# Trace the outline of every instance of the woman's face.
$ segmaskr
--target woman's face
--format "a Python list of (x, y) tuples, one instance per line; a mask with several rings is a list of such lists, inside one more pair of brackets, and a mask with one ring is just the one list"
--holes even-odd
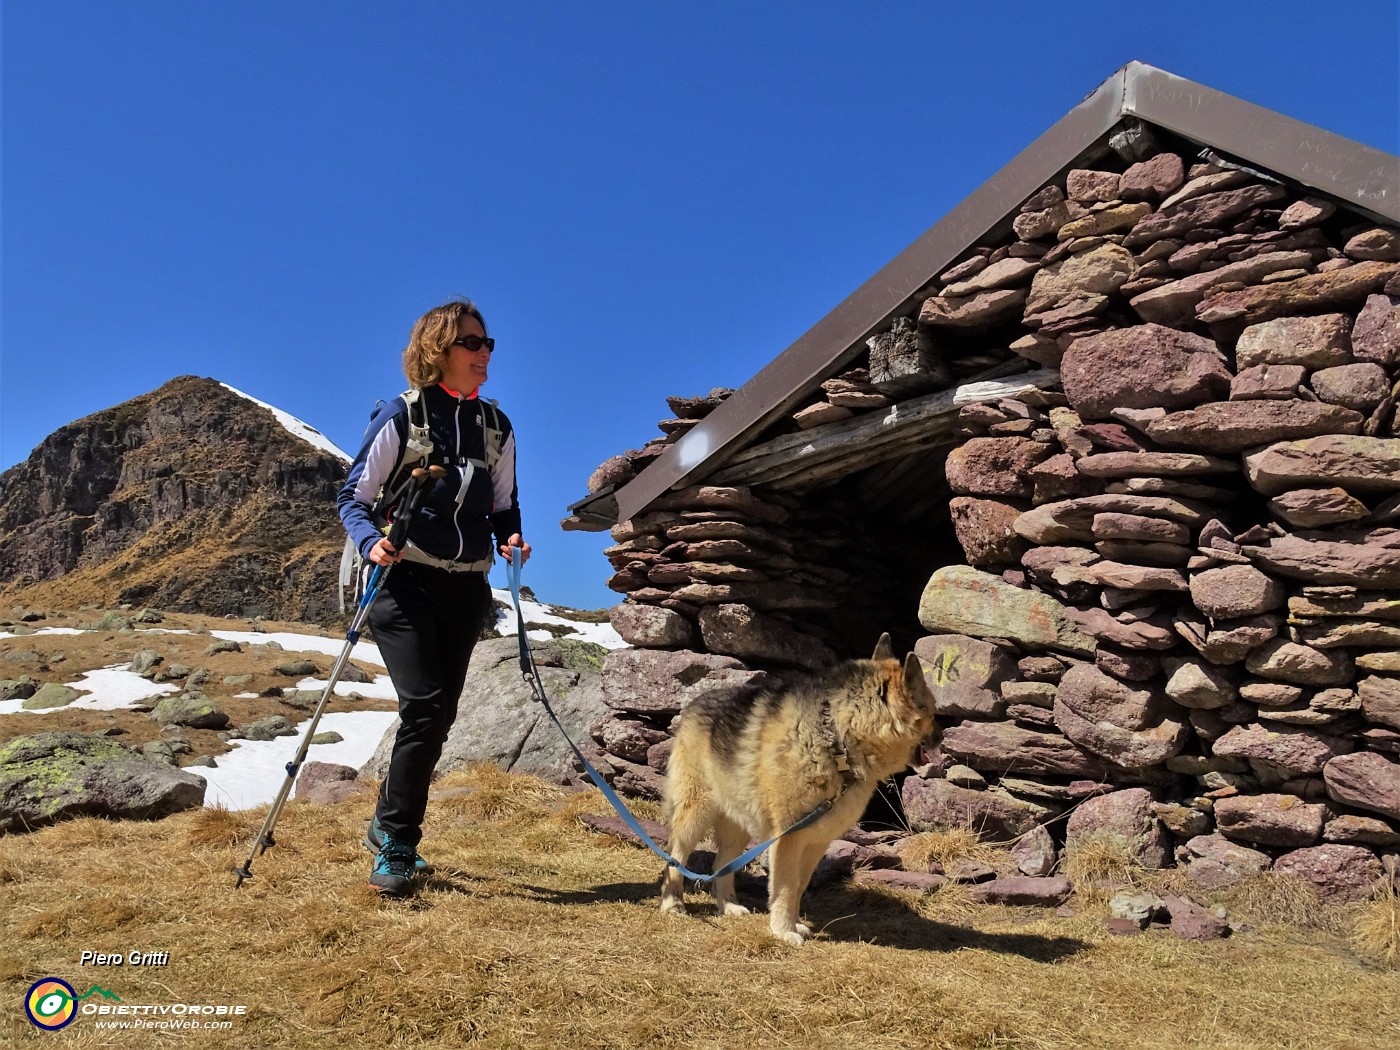
[[(470, 394), (487, 380), (491, 351), (483, 344), (477, 351), (470, 350), (459, 342), (450, 346), (444, 362), (443, 382), (448, 387), (463, 394)], [(486, 333), (477, 318), (466, 316), (459, 321), (458, 339), (484, 339)]]

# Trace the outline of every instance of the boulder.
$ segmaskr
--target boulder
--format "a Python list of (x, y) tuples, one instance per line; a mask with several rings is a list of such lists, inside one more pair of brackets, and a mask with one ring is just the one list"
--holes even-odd
[(1236, 844), (1217, 834), (1199, 836), (1191, 839), (1176, 850), (1177, 863), (1196, 884), (1208, 889), (1223, 889), (1269, 869), (1273, 863), (1267, 854)]
[(1361, 520), (1369, 514), (1367, 506), (1340, 487), (1323, 488), (1302, 488), (1282, 493), (1270, 500), (1270, 510), (1286, 523), (1296, 528), (1309, 529)]
[(1173, 281), (1137, 295), (1130, 300), (1130, 305), (1143, 320), (1173, 327), (1183, 327), (1194, 323), (1196, 307), (1200, 302), (1223, 286), (1237, 282), (1247, 285), (1254, 284), (1271, 274), (1309, 265), (1312, 254), (1303, 250), (1267, 253)]
[(931, 576), (920, 598), (919, 621), (929, 631), (970, 635), (975, 637), (1010, 638), (1030, 646), (1057, 648), (1084, 654), (1093, 653), (1094, 640), (1075, 630), (1062, 605), (1050, 596), (1012, 586), (996, 576), (967, 566), (949, 566), (938, 570)]
[(1169, 894), (1164, 900), (1164, 905), (1170, 917), (1170, 928), (1173, 934), (1183, 939), (1200, 941), (1220, 939), (1229, 935), (1230, 927), (1228, 919), (1211, 911), (1194, 901)]
[(21, 832), (78, 816), (154, 819), (203, 805), (206, 785), (202, 778), (175, 768), (155, 763), (110, 738), (70, 732), (49, 732), (13, 738), (0, 745), (0, 833)]
[(1234, 702), (1238, 694), (1234, 683), (1230, 676), (1209, 662), (1190, 658), (1166, 657), (1162, 663), (1168, 675), (1164, 689), (1168, 697), (1181, 706), (1193, 709), (1206, 710), (1222, 708)]
[(1400, 304), (1400, 299), (1393, 296), (1376, 294), (1368, 297), (1354, 324), (1352, 331), (1353, 355), (1357, 361), (1374, 363), (1390, 369), (1400, 366)]
[(1328, 796), (1339, 803), (1379, 814), (1393, 820), (1400, 820), (1400, 762), (1393, 761), (1373, 751), (1359, 751), (1354, 753), (1338, 755), (1325, 762), (1322, 773)]
[(901, 788), (901, 802), (910, 827), (916, 832), (967, 827), (989, 841), (1005, 841), (1025, 834), (1057, 815), (1058, 809), (1016, 798), (998, 789), (980, 790), (956, 786), (945, 779), (924, 779), (911, 775), (904, 779)]
[[(479, 762), (494, 762), (505, 769), (551, 779), (573, 774), (575, 756), (521, 675), (516, 637), (481, 640), (474, 650), (458, 711), (436, 769), (438, 775)], [(572, 740), (586, 742), (590, 728), (609, 711), (598, 680), (607, 650), (597, 644), (563, 639), (532, 643), (532, 656), (550, 704)], [(399, 723), (396, 719), (386, 731), (373, 755), (358, 772), (361, 779), (381, 779), (385, 773)], [(675, 655), (658, 652), (659, 658)]]
[(163, 725), (177, 725), (205, 729), (224, 729), (229, 723), (229, 716), (203, 695), (182, 694), (161, 700), (151, 713), (151, 717)]
[(1229, 565), (1192, 574), (1189, 586), (1192, 602), (1202, 612), (1214, 620), (1237, 619), (1266, 613), (1283, 605), (1287, 597), (1283, 584), (1250, 565)]
[(1315, 845), (1321, 842), (1323, 827), (1329, 814), (1326, 804), (1306, 803), (1295, 795), (1264, 793), (1223, 798), (1216, 801), (1214, 811), (1217, 827), (1220, 833), (1232, 839), (1262, 845), (1292, 848)]
[[(1201, 302), (1196, 309), (1197, 320), (1207, 325), (1229, 327), (1252, 326), (1278, 318), (1291, 318), (1301, 315), (1316, 315), (1358, 303), (1379, 290), (1400, 271), (1400, 263), (1362, 262), (1351, 266), (1277, 282), (1218, 293)], [(1345, 362), (1327, 361), (1332, 364)]]
[(1387, 527), (1367, 530), (1332, 530), (1324, 532), (1304, 532), (1272, 537), (1266, 546), (1243, 545), (1242, 552), (1252, 560), (1281, 575), (1315, 584), (1351, 585), (1369, 589), (1382, 590), (1400, 587), (1400, 530)]
[(1033, 543), (1040, 545), (1070, 544), (1094, 540), (1093, 523), (1099, 514), (1112, 513), (1161, 518), (1198, 529), (1216, 514), (1209, 506), (1186, 499), (1163, 495), (1145, 495), (1129, 493), (1105, 493), (1042, 504), (1021, 515), (1015, 523), (1016, 531)]
[[(1235, 461), (1218, 457), (1188, 453), (1139, 450), (1108, 452), (1084, 456), (1077, 461), (1076, 468), (1080, 473), (1090, 477), (1111, 478), (1124, 478), (1149, 476), (1172, 478), (1237, 472), (1238, 466)], [(1195, 447), (1207, 448), (1211, 447), (1202, 440)], [(1177, 413), (1163, 418), (1169, 420), (1185, 413)]]
[(1361, 437), (1345, 434), (1327, 434), (1320, 437), (1282, 442), (1245, 454), (1245, 475), (1254, 488), (1265, 496), (1278, 496), (1288, 490), (1311, 486), (1339, 486), (1352, 493), (1392, 493), (1400, 488), (1400, 438)]
[(1032, 494), (1031, 470), (1053, 455), (1054, 449), (1046, 443), (1018, 437), (973, 437), (950, 451), (945, 462), (945, 474), (950, 490), (957, 495), (1027, 498)]
[(975, 768), (1003, 775), (1018, 774), (1068, 776), (1099, 780), (1107, 777), (1109, 765), (1059, 734), (1031, 730), (1006, 722), (964, 722), (946, 729), (940, 745), (942, 752)]
[[(1068, 606), (1065, 612), (1081, 630), (1098, 641), (1129, 650), (1167, 650), (1177, 645), (1177, 638), (1170, 626), (1170, 618), (1160, 613), (1144, 619), (1120, 620), (1107, 610), (1097, 607)], [(1120, 676), (1136, 680), (1139, 676), (1129, 673)]]
[(296, 781), (294, 797), (300, 800), (320, 804), (334, 804), (367, 790), (365, 785), (357, 781), (357, 771), (353, 767), (332, 763), (309, 761), (302, 766)]
[(1296, 850), (1282, 855), (1275, 861), (1273, 870), (1280, 874), (1300, 879), (1312, 885), (1324, 901), (1363, 901), (1373, 896), (1383, 872), (1382, 864), (1374, 853), (1364, 847), (1330, 843)]
[(1392, 847), (1400, 845), (1400, 832), (1392, 823), (1376, 818), (1350, 814), (1344, 814), (1328, 821), (1325, 826), (1323, 836), (1326, 842), (1365, 845), (1376, 847)]
[(1251, 652), (1246, 659), (1246, 669), (1260, 677), (1300, 685), (1323, 686), (1338, 686), (1350, 683), (1354, 675), (1354, 661), (1350, 654), (1343, 651), (1324, 651), (1277, 637)]
[(1360, 680), (1357, 684), (1357, 692), (1362, 711), (1368, 721), (1400, 730), (1400, 678), (1394, 678), (1377, 675), (1372, 675)]
[(1020, 318), (1028, 293), (1026, 287), (983, 291), (967, 297), (934, 296), (925, 300), (919, 314), (919, 323), (930, 327), (957, 329), (974, 329), (993, 326)]
[(688, 648), (696, 642), (695, 623), (673, 610), (631, 602), (624, 602), (609, 609), (609, 619), (612, 626), (628, 645), (646, 648)]
[(1338, 434), (1332, 434), (1275, 444), (1244, 454), (1245, 475), (1253, 489), (1267, 496), (1276, 496), (1295, 488), (1336, 486), (1361, 495), (1368, 493), (1387, 494), (1400, 490), (1400, 439)]
[(1070, 814), (1066, 827), (1066, 851), (1072, 850), (1079, 844), (1094, 837), (1111, 836), (1121, 839), (1134, 860), (1143, 868), (1156, 869), (1166, 867), (1171, 857), (1170, 836), (1155, 815), (1153, 794), (1147, 789), (1136, 787), (1115, 791), (1083, 801)]
[(1322, 735), (1307, 729), (1278, 725), (1272, 728), (1257, 724), (1234, 726), (1211, 744), (1211, 752), (1219, 757), (1247, 759), (1256, 775), (1277, 785), (1291, 779), (1316, 775), (1330, 762), (1354, 750), (1355, 744), (1349, 738)]
[(1139, 770), (1159, 765), (1182, 750), (1192, 735), (1190, 726), (1185, 722), (1165, 715), (1156, 723), (1140, 729), (1127, 729), (1108, 722), (1094, 722), (1078, 714), (1057, 696), (1054, 711), (1054, 723), (1069, 740), (1120, 769)]
[(1199, 228), (1224, 229), (1234, 226), (1232, 220), (1248, 211), (1279, 199), (1285, 195), (1282, 186), (1254, 184), (1235, 189), (1230, 189), (1187, 198), (1144, 217), (1126, 237), (1124, 243), (1130, 247), (1137, 247), (1180, 235)]
[(1090, 250), (1072, 255), (1043, 267), (1035, 275), (1024, 307), (1027, 317), (1045, 313), (1074, 301), (1091, 297), (1112, 295), (1136, 273), (1137, 265), (1129, 251), (1115, 244), (1106, 243)]
[(705, 606), (699, 614), (699, 628), (706, 647), (710, 652), (738, 658), (814, 670), (829, 666), (836, 662), (837, 656), (826, 644), (783, 621), (742, 604), (733, 603)]
[(977, 567), (1014, 565), (1027, 548), (1027, 541), (1015, 531), (1014, 523), (1024, 510), (1024, 506), (1002, 501), (964, 496), (956, 496), (949, 503), (949, 512), (957, 540), (968, 564)]
[(774, 683), (774, 677), (764, 672), (751, 670), (738, 660), (729, 657), (686, 650), (668, 651), (637, 649), (618, 649), (606, 654), (602, 668), (602, 687), (604, 703), (614, 709), (658, 717), (669, 718), (700, 697), (717, 693), (748, 695), (763, 687)]
[(985, 903), (995, 903), (1013, 906), (1038, 906), (1049, 907), (1063, 904), (1072, 894), (1073, 888), (1068, 879), (1061, 876), (1039, 878), (1023, 876), (1004, 876), (967, 888), (969, 898)]
[(959, 719), (966, 717), (1000, 718), (1006, 705), (999, 694), (1001, 685), (1015, 674), (1016, 669), (1013, 651), (1007, 646), (963, 635), (949, 634), (924, 637), (915, 642), (914, 653), (920, 660), (940, 717)]
[(1109, 676), (1093, 665), (1078, 664), (1067, 671), (1060, 680), (1056, 694), (1056, 704), (1063, 704), (1083, 718), (1096, 723), (1108, 723), (1126, 730), (1141, 730), (1160, 721), (1164, 710), (1163, 694), (1153, 689), (1135, 689)]
[(85, 694), (63, 684), (51, 682), (40, 686), (25, 699), (21, 705), (23, 710), (45, 710), (67, 706)]
[(1174, 412), (1148, 425), (1148, 435), (1164, 447), (1224, 453), (1233, 453), (1274, 442), (1303, 439), (1324, 435), (1354, 435), (1360, 433), (1365, 417), (1359, 412), (1341, 405), (1301, 400), (1212, 401), (1183, 411)]
[(1271, 365), (1265, 364), (1243, 369), (1232, 378), (1229, 397), (1231, 401), (1261, 400), (1293, 400), (1297, 398), (1307, 375), (1307, 369), (1300, 365)]
[[(1368, 361), (1318, 370), (1311, 375), (1310, 386), (1321, 401), (1367, 414), (1376, 408), (1389, 394), (1391, 385), (1384, 369), (1376, 363)], [(1292, 435), (1299, 438), (1308, 435)]]
[(1058, 853), (1053, 838), (1045, 827), (1038, 825), (1017, 838), (1009, 847), (1009, 851), (1016, 863), (1018, 871), (1023, 875), (1038, 877), (1048, 876), (1054, 871), (1058, 861)]
[(1350, 320), (1344, 315), (1335, 313), (1316, 316), (1284, 317), (1245, 328), (1237, 341), (1235, 351), (1237, 369), (1242, 370), (1264, 365), (1296, 365), (1315, 370), (1351, 363)]
[(1153, 323), (1129, 328), (1116, 329), (1076, 340), (1066, 353), (1061, 365), (1064, 389), (1072, 407), (1086, 419), (1109, 419), (1114, 408), (1183, 408), (1227, 396), (1231, 378), (1213, 341)]

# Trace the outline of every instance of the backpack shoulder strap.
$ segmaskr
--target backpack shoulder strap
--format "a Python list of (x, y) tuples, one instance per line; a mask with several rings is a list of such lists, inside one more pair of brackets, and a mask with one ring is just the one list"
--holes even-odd
[[(394, 473), (396, 475), (405, 466), (413, 467), (427, 463), (433, 451), (433, 445), (430, 439), (426, 405), (422, 396), (422, 391), (417, 388), (411, 388), (399, 395), (408, 409), (407, 428), (403, 445)], [(417, 410), (418, 421), (415, 422), (415, 406)]]
[(488, 468), (494, 468), (501, 457), (504, 440), (504, 434), (496, 401), (478, 396), (482, 406), (481, 416), (483, 429), (485, 460)]

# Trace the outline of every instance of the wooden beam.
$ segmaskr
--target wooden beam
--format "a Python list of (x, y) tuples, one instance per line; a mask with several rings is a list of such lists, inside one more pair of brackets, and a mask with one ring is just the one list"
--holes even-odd
[(944, 443), (950, 438), (960, 407), (970, 403), (1016, 397), (1059, 385), (1060, 375), (1057, 369), (1043, 369), (1006, 380), (974, 382), (903, 402), (866, 415), (797, 434), (783, 435), (751, 447), (736, 455), (726, 467), (714, 475), (712, 483), (722, 485), (767, 485), (791, 490), (853, 474), (885, 460), (908, 455), (928, 445)]

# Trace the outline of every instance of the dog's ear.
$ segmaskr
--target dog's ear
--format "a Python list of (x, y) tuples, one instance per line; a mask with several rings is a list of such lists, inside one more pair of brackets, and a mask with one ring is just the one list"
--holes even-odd
[(872, 659), (877, 661), (894, 659), (891, 639), (889, 633), (887, 632), (881, 635), (879, 640), (876, 645)]
[(927, 709), (930, 715), (936, 714), (936, 703), (924, 672), (923, 666), (918, 656), (911, 652), (905, 658), (903, 669), (903, 679), (907, 694)]

